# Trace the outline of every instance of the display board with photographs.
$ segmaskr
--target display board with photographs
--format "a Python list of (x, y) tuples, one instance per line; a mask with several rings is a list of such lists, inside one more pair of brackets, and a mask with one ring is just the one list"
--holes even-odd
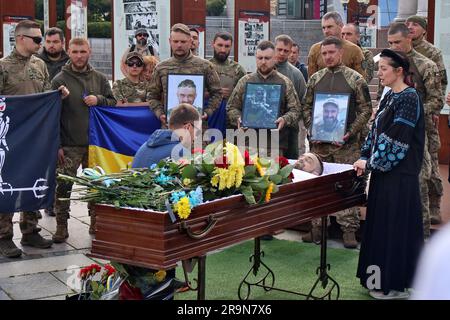
[(15, 45), (15, 38), (14, 34), (16, 25), (21, 21), (23, 20), (32, 19), (32, 17), (28, 16), (4, 16), (3, 19), (3, 54), (3, 58), (7, 56), (12, 52)]
[(350, 94), (338, 93), (315, 93), (314, 100), (312, 125), (311, 128), (311, 141), (344, 143), (343, 138), (346, 132), (347, 126), (347, 120), (350, 97)]
[(204, 74), (168, 74), (167, 86), (166, 111), (167, 122), (169, 120), (171, 111), (181, 103), (187, 103), (194, 106), (196, 108), (200, 115), (203, 115), (204, 91), (205, 85)]
[(170, 35), (170, 1), (156, 0), (113, 0), (114, 20), (113, 24), (114, 28), (114, 80), (120, 79), (124, 77), (120, 69), (120, 61), (126, 49), (136, 44), (135, 34), (135, 30), (142, 28), (146, 29), (149, 36), (147, 45), (152, 46), (159, 56), (160, 60), (170, 58), (170, 48), (168, 40)]
[(260, 83), (247, 83), (244, 98), (242, 114), (242, 126), (247, 128), (268, 129), (276, 129), (277, 127), (276, 121), (279, 117), (281, 100), (282, 88), (282, 84)]
[(256, 61), (255, 57), (256, 53), (256, 48), (261, 41), (269, 39), (269, 30), (270, 14), (267, 12), (245, 11), (240, 11), (238, 27), (239, 29), (238, 48), (238, 62), (245, 68), (247, 72), (256, 72)]

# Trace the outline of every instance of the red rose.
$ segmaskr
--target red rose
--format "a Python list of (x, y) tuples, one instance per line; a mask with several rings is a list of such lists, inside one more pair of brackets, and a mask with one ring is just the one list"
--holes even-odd
[(203, 154), (204, 152), (204, 150), (200, 148), (196, 148), (195, 150), (194, 148), (192, 153), (194, 154), (198, 153)]
[[(277, 159), (277, 163), (279, 163), (281, 169), (282, 168), (286, 166), (290, 164), (289, 163), (288, 159), (282, 156), (279, 156)], [(289, 176), (287, 177), (291, 180), (294, 179), (294, 176), (292, 172), (291, 172)]]
[(277, 159), (277, 163), (281, 164), (280, 165), (280, 168), (282, 168), (286, 166), (287, 165), (289, 165), (289, 163), (288, 159), (282, 156), (279, 156)]
[(252, 165), (253, 165), (253, 163), (251, 159), (248, 151), (246, 149), (244, 153), (245, 166)]

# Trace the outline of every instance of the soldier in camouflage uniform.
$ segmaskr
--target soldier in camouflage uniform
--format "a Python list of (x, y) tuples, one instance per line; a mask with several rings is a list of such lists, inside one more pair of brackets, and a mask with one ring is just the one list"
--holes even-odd
[(360, 32), (358, 26), (352, 23), (344, 25), (342, 29), (342, 38), (353, 43), (354, 44), (360, 47), (364, 55), (364, 59), (362, 63), (362, 67), (365, 72), (365, 78), (368, 84), (373, 79), (375, 68), (375, 64), (373, 59), (373, 55), (371, 51), (367, 49), (362, 47), (360, 43)]
[(127, 70), (127, 74), (126, 78), (114, 82), (112, 90), (114, 96), (117, 101), (116, 106), (126, 106), (130, 105), (135, 106), (148, 106), (148, 102), (146, 100), (149, 85), (147, 82), (140, 80), (144, 67), (144, 60), (142, 54), (135, 52), (130, 52), (127, 56), (126, 60)]
[[(440, 203), (443, 193), (442, 180), (440, 176), (439, 169), (438, 153), (441, 145), (439, 136), (438, 127), (439, 115), (435, 115), (433, 120), (435, 125), (433, 129), (430, 131), (428, 148), (431, 158), (431, 168), (432, 168), (429, 186), (429, 207), (431, 220), (431, 224), (437, 224), (441, 223), (440, 210)], [(425, 36), (427, 28), (427, 22), (424, 17), (416, 16), (411, 16), (406, 21), (406, 25), (407, 25), (413, 40), (412, 44), (414, 49), (418, 52), (434, 62), (437, 66), (440, 74), (441, 80), (442, 96), (445, 97), (445, 92), (448, 82), (447, 75), (441, 50), (425, 40)], [(445, 104), (441, 104), (441, 111), (444, 105)]]
[[(431, 159), (431, 165), (432, 161), (429, 145), (436, 139), (436, 129), (433, 120), (434, 116), (439, 115), (443, 102), (440, 73), (435, 63), (413, 49), (409, 31), (405, 24), (401, 23), (393, 23), (388, 32), (388, 41), (391, 49), (401, 51), (407, 54), (410, 65), (410, 69), (415, 87), (423, 103), (424, 107), (425, 128), (428, 141), (428, 147), (424, 151), (424, 159)], [(429, 202), (429, 196), (431, 185), (435, 186), (431, 177), (433, 177), (433, 164), (429, 169), (430, 162), (423, 160), (422, 168), (420, 184), (428, 184), (428, 193), (422, 193), (426, 191), (424, 187), (421, 189), (422, 207), (424, 219), (430, 216)], [(424, 224), (424, 234), (430, 234), (429, 228), (430, 222)], [(429, 179), (427, 172), (432, 172)]]
[[(288, 147), (286, 138), (288, 133), (287, 128), (295, 126), (298, 121), (300, 114), (300, 102), (293, 84), (289, 79), (275, 70), (275, 46), (269, 41), (262, 41), (258, 46), (256, 51), (257, 71), (247, 75), (240, 79), (237, 85), (231, 95), (227, 105), (227, 128), (235, 129), (240, 128), (240, 124), (245, 91), (247, 83), (281, 84), (282, 88), (280, 110), (280, 117), (274, 122), (278, 125), (279, 135), (279, 154), (282, 156)], [(267, 141), (268, 155), (272, 154), (271, 149), (276, 147), (270, 145), (271, 138), (269, 129)], [(258, 142), (258, 150), (261, 151), (261, 141)], [(256, 146), (250, 146), (252, 150)]]
[(228, 58), (232, 48), (233, 40), (232, 35), (227, 32), (218, 32), (214, 38), (212, 44), (214, 51), (214, 56), (209, 60), (213, 65), (218, 74), (220, 79), (221, 91), (224, 104), (230, 96), (233, 89), (241, 78), (246, 75), (245, 69), (238, 63)]
[(212, 63), (208, 61), (193, 55), (190, 50), (192, 39), (189, 29), (186, 25), (178, 23), (171, 27), (170, 44), (174, 56), (161, 62), (155, 67), (147, 96), (151, 110), (155, 113), (156, 117), (161, 120), (162, 126), (166, 126), (166, 118), (165, 101), (167, 98), (167, 80), (169, 74), (201, 74), (205, 76), (205, 88), (208, 92), (209, 96), (208, 104), (204, 109), (203, 120), (207, 120), (219, 107), (222, 99), (221, 88), (219, 77)]
[[(350, 94), (350, 98), (347, 121), (346, 133), (341, 140), (346, 141), (342, 144), (336, 143), (311, 143), (311, 151), (319, 155), (323, 161), (337, 163), (344, 163), (351, 164), (358, 159), (361, 146), (361, 135), (370, 118), (372, 112), (371, 99), (367, 83), (361, 74), (343, 65), (342, 60), (343, 51), (342, 40), (335, 37), (330, 37), (323, 40), (321, 51), (324, 62), (327, 64), (327, 68), (320, 70), (311, 77), (308, 83), (305, 98), (302, 104), (303, 112), (305, 119), (305, 127), (310, 128), (313, 116), (312, 113), (315, 93), (346, 93)], [(355, 233), (359, 227), (359, 213), (357, 208), (351, 208), (337, 213), (337, 221), (341, 226), (343, 232), (344, 246), (348, 248), (356, 248), (357, 244)], [(311, 233), (304, 236), (303, 240), (307, 242), (316, 242), (320, 241), (321, 235), (321, 220), (317, 219), (312, 221), (313, 228)]]
[[(15, 32), (16, 46), (10, 55), (0, 60), (0, 95), (24, 95), (44, 92), (51, 89), (48, 72), (44, 61), (34, 56), (40, 48), (42, 39), (42, 35), (39, 24), (26, 20), (19, 23), (16, 27)], [(42, 238), (37, 227), (38, 221), (37, 213), (40, 211), (33, 212), (20, 212), (20, 227), (22, 234), (21, 244), (41, 248), (49, 248), (54, 242)], [(21, 250), (17, 248), (12, 240), (13, 236), (13, 224), (12, 222), (14, 213), (0, 213), (0, 253), (7, 257), (18, 257), (22, 254)]]

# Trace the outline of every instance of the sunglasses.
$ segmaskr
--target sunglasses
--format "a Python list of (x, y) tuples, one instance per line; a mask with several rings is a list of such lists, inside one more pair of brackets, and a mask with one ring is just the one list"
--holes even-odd
[(34, 36), (23, 35), (21, 36), (26, 37), (32, 39), (34, 43), (39, 44), (41, 44), (42, 40), (42, 37), (38, 36), (32, 37)]
[(143, 65), (143, 63), (139, 61), (129, 61), (128, 63), (127, 61), (127, 66), (130, 67), (136, 66), (137, 67), (142, 67)]
[(135, 36), (139, 37), (143, 37), (147, 38), (150, 36), (147, 34), (140, 33)]

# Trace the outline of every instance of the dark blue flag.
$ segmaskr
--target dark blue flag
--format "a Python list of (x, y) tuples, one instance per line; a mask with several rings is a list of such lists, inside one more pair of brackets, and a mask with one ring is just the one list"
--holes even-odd
[(59, 135), (61, 103), (61, 97), (58, 91), (53, 92), (22, 96), (0, 96), (0, 213), (10, 213), (20, 211), (31, 211), (50, 207), (54, 199), (56, 164), (59, 145)]

